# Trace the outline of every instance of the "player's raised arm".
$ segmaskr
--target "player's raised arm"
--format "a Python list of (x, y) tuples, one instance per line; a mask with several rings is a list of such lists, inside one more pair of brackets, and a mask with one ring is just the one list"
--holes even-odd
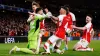
[(34, 16), (32, 15), (30, 15), (27, 21), (28, 22), (32, 22), (30, 21), (34, 20)]
[(51, 18), (51, 19), (56, 25), (58, 22), (58, 21)]
[(51, 16), (51, 18), (55, 20), (59, 20), (59, 18), (54, 16)]
[(73, 24), (73, 28), (81, 30), (83, 30), (88, 29), (84, 26), (85, 27), (77, 27), (74, 25)]
[(37, 13), (28, 12), (30, 16), (31, 15), (35, 15)]
[(46, 16), (39, 15), (35, 15), (35, 19), (39, 19), (40, 21), (46, 18)]
[(47, 13), (45, 14), (50, 16), (47, 18), (51, 18), (52, 14), (46, 6), (44, 9), (44, 11)]
[(29, 13), (29, 17), (27, 21), (28, 22), (32, 21), (34, 19), (35, 13), (29, 12), (27, 13)]
[(52, 16), (48, 14), (45, 15), (43, 12), (42, 8), (37, 8), (36, 10), (35, 19), (39, 19), (40, 21), (46, 18), (48, 18)]

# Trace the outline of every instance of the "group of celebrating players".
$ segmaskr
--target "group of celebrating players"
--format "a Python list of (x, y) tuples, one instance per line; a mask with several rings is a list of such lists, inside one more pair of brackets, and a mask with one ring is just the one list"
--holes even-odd
[[(90, 15), (86, 15), (86, 22), (87, 24), (83, 27), (76, 27), (75, 24), (76, 26), (75, 21), (76, 23), (75, 15), (71, 12), (69, 11), (69, 7), (65, 5), (66, 6), (61, 6), (60, 8), (58, 17), (53, 16), (51, 12), (48, 11), (48, 8), (46, 8), (44, 9), (46, 13), (46, 14), (43, 13), (43, 9), (40, 7), (38, 3), (34, 2), (32, 2), (32, 8), (34, 12), (30, 13), (32, 12), (27, 12), (29, 13), (29, 17), (27, 21), (29, 24), (30, 22), (30, 29), (28, 33), (28, 43), (27, 48), (20, 48), (16, 46), (13, 47), (9, 52), (10, 55), (12, 52), (19, 51), (26, 53), (33, 54), (38, 54), (39, 52), (39, 50), (41, 42), (41, 38), (44, 34), (46, 30), (45, 29), (44, 24), (44, 20), (47, 18), (51, 18), (52, 21), (56, 24), (57, 24), (58, 28), (57, 26), (55, 33), (51, 36), (50, 36), (46, 42), (45, 42), (43, 47), (46, 52), (42, 52), (41, 54), (51, 54), (50, 49), (50, 44), (52, 44), (53, 52), (60, 53), (58, 54), (63, 54), (66, 49), (68, 49), (67, 40), (66, 33), (68, 34), (72, 34), (70, 33), (74, 30), (72, 29), (76, 29), (83, 30), (83, 35), (81, 40), (80, 38), (80, 41), (75, 44), (73, 48), (74, 51), (93, 51), (93, 48), (91, 48), (90, 49), (89, 44), (91, 40), (91, 37), (93, 37), (94, 33), (92, 22), (92, 16)], [(64, 49), (62, 50), (59, 49), (61, 45), (61, 42), (64, 41), (66, 42), (66, 45)]]

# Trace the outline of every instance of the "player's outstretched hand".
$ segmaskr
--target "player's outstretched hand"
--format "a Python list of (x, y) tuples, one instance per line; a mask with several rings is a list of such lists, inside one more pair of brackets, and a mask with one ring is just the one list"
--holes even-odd
[(76, 26), (74, 25), (71, 27), (76, 28)]
[(29, 12), (28, 11), (29, 15), (35, 15), (35, 13)]

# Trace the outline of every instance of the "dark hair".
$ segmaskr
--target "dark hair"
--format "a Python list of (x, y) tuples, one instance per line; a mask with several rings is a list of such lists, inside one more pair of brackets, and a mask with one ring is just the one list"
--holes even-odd
[(43, 9), (41, 7), (36, 9), (36, 13), (37, 13), (41, 10)]
[(69, 9), (65, 6), (61, 6), (61, 8), (65, 9), (67, 12), (68, 15)]
[(41, 7), (40, 6), (37, 2), (33, 1), (32, 4), (32, 5), (36, 5), (37, 7)]
[(42, 8), (44, 9), (48, 9), (49, 11), (49, 7), (46, 5)]
[(87, 14), (86, 16), (90, 16), (89, 17), (93, 18), (91, 14)]
[(70, 6), (69, 5), (65, 5), (63, 6), (67, 7), (68, 11), (70, 8)]

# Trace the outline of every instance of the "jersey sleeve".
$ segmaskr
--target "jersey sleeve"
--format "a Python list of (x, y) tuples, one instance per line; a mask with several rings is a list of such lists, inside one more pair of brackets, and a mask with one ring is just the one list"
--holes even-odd
[(84, 26), (88, 29), (91, 27), (91, 23), (89, 23)]
[(32, 17), (34, 16), (30, 15), (27, 21), (28, 22), (29, 22), (34, 18)]
[(39, 19), (40, 21), (46, 18), (48, 16), (44, 15), (37, 15), (36, 14), (35, 19)]
[(49, 12), (46, 14), (52, 16), (52, 14), (53, 13)]
[(58, 17), (59, 21), (63, 20), (60, 18), (60, 14)]
[(58, 17), (59, 21), (62, 21), (64, 16), (63, 15), (59, 15)]
[(76, 21), (75, 15), (74, 14), (70, 12), (72, 19), (72, 21)]

